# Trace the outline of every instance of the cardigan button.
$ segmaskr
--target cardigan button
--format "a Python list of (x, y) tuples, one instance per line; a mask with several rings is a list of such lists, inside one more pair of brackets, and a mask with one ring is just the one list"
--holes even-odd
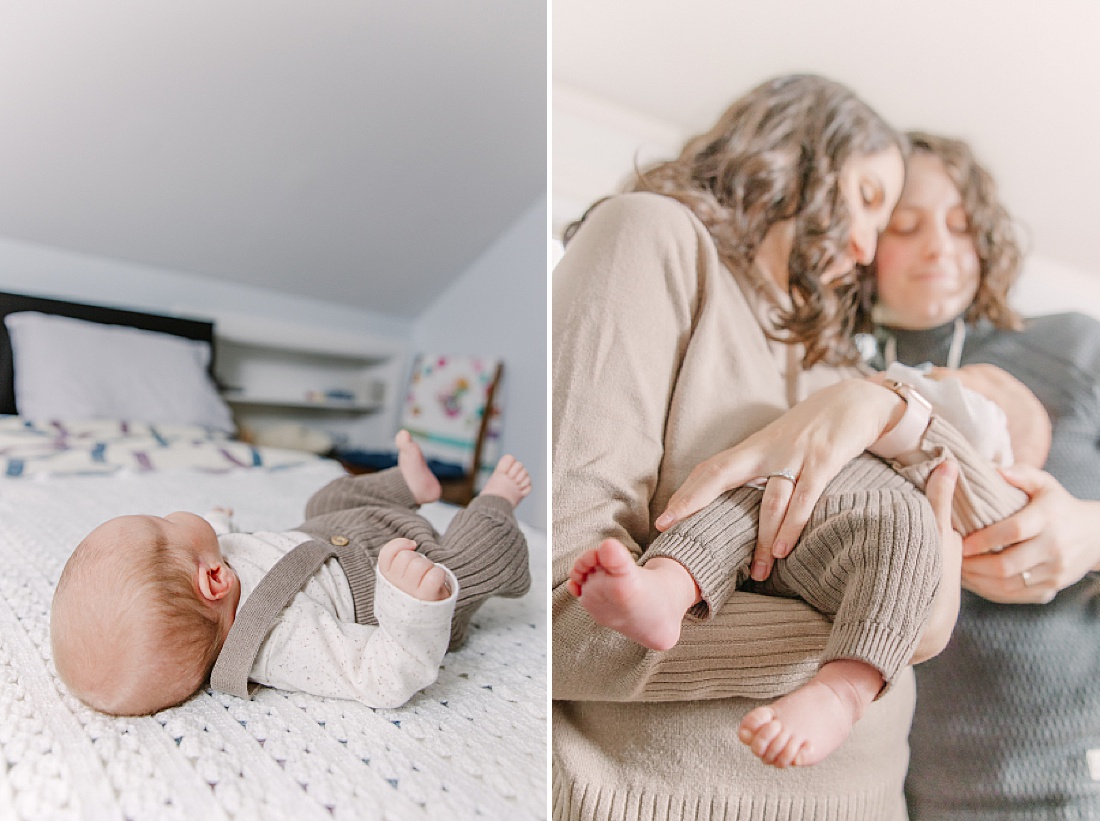
[(335, 535), (330, 538), (330, 543), (336, 546), (345, 546), (349, 544), (349, 540), (346, 536), (340, 535)]

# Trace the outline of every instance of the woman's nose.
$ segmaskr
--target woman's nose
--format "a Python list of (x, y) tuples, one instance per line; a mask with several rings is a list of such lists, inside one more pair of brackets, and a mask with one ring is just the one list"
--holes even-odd
[(937, 256), (947, 251), (951, 246), (951, 236), (946, 224), (929, 224), (925, 234), (925, 247), (929, 256)]
[(860, 226), (853, 229), (850, 242), (851, 257), (860, 265), (869, 265), (873, 261), (876, 249), (877, 233), (872, 226)]

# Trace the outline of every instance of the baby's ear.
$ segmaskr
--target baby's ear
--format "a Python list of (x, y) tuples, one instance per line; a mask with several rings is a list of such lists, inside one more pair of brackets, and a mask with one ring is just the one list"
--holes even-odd
[(233, 574), (229, 567), (223, 562), (208, 563), (200, 560), (198, 567), (198, 587), (203, 598), (211, 602), (217, 601), (225, 597), (232, 589)]

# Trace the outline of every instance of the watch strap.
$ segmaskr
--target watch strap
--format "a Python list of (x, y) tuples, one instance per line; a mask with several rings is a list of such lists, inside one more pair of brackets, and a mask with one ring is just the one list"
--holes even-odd
[(905, 400), (906, 408), (902, 417), (892, 429), (880, 437), (869, 449), (871, 453), (886, 459), (894, 459), (903, 454), (917, 449), (931, 419), (932, 407), (930, 402), (909, 384), (887, 377), (881, 384)]

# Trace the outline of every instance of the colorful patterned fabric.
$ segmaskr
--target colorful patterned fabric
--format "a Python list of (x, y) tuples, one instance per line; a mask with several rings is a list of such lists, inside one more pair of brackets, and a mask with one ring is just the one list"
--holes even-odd
[[(427, 458), (461, 466), (464, 475), (472, 468), (476, 444), (489, 393), (501, 363), (499, 359), (464, 355), (423, 353), (417, 357), (408, 386), (402, 424), (420, 445)], [(481, 462), (491, 469), (497, 460), (499, 448), (500, 394), (498, 389), (490, 410), (489, 426)]]
[(128, 470), (142, 472), (174, 468), (188, 468), (212, 471), (225, 471), (244, 467), (279, 468), (315, 460), (316, 456), (304, 452), (254, 446), (230, 438), (227, 434), (203, 427), (180, 425), (157, 425), (116, 420), (33, 421), (17, 416), (0, 416), (0, 475), (11, 477), (42, 475), (105, 474)]

